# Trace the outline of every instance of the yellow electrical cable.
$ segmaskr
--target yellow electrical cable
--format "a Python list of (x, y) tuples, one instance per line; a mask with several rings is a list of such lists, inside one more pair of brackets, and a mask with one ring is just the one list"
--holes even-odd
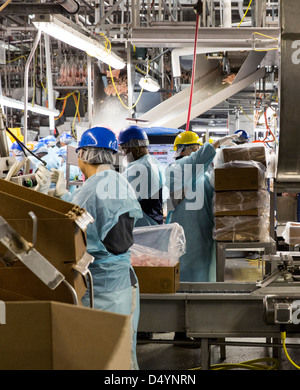
[(252, 0), (250, 0), (250, 1), (247, 8), (245, 13), (242, 19), (237, 27), (241, 27), (240, 26), (242, 23), (247, 14), (252, 2)]
[[(258, 32), (254, 32), (253, 34), (259, 35), (270, 39), (279, 41), (279, 39), (274, 37), (269, 36)], [(265, 51), (274, 50), (278, 50), (278, 47), (274, 47), (276, 48), (260, 49), (254, 49), (254, 51)]]
[(47, 88), (45, 88), (42, 81), (41, 82), (42, 87), (47, 95), (48, 92), (47, 91)]
[(250, 118), (244, 111), (240, 105), (239, 107), (240, 109), (245, 116), (251, 121), (255, 123), (255, 121)]
[[(76, 93), (78, 94), (78, 99), (80, 99), (80, 92), (78, 90), (74, 90), (76, 91), (70, 92), (65, 96), (61, 98), (56, 98), (56, 100), (64, 100), (64, 103), (63, 108), (59, 116), (54, 119), (57, 120), (62, 116), (62, 115), (65, 108), (65, 103), (68, 98)], [(73, 125), (71, 126), (74, 126), (74, 123), (77, 113), (80, 121), (80, 117), (78, 109), (79, 107), (79, 100), (77, 104), (75, 101), (76, 110), (75, 114), (75, 118), (73, 120)], [(73, 133), (75, 136), (74, 132)]]
[(284, 351), (288, 359), (292, 365), (296, 367), (296, 368), (300, 370), (300, 367), (298, 365), (293, 362), (289, 355), (287, 351), (285, 342), (286, 336), (286, 332), (284, 331), (282, 332), (281, 333), (281, 338), (283, 346)]
[(109, 39), (104, 35), (106, 34), (100, 33), (100, 35), (101, 35), (105, 38), (106, 42), (105, 47), (105, 52), (107, 48), (107, 45), (109, 45), (109, 51), (107, 52), (107, 56), (110, 54), (111, 50), (111, 43)]
[(20, 56), (12, 60), (4, 62), (6, 63), (4, 64), (7, 64), (15, 61), (21, 58), (25, 58), (25, 59), (27, 58), (23, 55), (21, 56)]
[(152, 61), (148, 60), (147, 69), (147, 71), (144, 71), (140, 69), (136, 64), (135, 67), (138, 71), (139, 71), (144, 74), (148, 74), (150, 68), (150, 64), (151, 62)]
[(72, 125), (72, 132), (75, 137), (74, 127), (75, 123), (75, 122), (79, 107), (80, 97), (80, 93), (78, 93), (78, 99), (77, 103), (76, 103), (74, 95), (73, 96), (76, 108), (76, 109)]
[[(210, 366), (211, 371), (212, 370), (227, 370), (239, 368), (253, 370), (275, 370), (277, 369), (279, 365), (279, 361), (275, 358), (265, 357), (266, 358), (261, 358), (247, 361), (240, 363), (231, 363), (217, 364)], [(265, 364), (258, 364), (263, 362), (271, 362), (273, 363), (272, 367)], [(199, 367), (197, 368), (189, 369), (191, 370), (200, 370), (203, 368)]]
[(136, 102), (130, 107), (126, 106), (123, 102), (119, 94), (115, 85), (111, 69), (110, 65), (109, 64), (109, 68), (112, 81), (115, 91), (120, 101), (124, 108), (129, 109), (131, 109), (135, 107), (140, 99), (141, 96), (143, 92), (143, 88), (142, 88), (139, 96)]
[(73, 94), (73, 98), (76, 108), (77, 108), (76, 110), (75, 117), (78, 116), (78, 120), (81, 121), (80, 113), (79, 111), (79, 107), (80, 97), (81, 97), (79, 93), (78, 95), (78, 100), (76, 100), (76, 96), (74, 95)]
[(36, 71), (37, 55), (37, 51), (36, 49), (35, 56), (34, 70), (33, 79), (33, 92), (32, 103), (31, 101), (33, 107), (34, 104), (35, 92), (35, 75)]
[(256, 32), (252, 33), (258, 35), (269, 38), (270, 39), (277, 40), (278, 42), (279, 39), (274, 37), (263, 34), (258, 32)]
[[(113, 86), (118, 97), (120, 101), (124, 108), (129, 109), (131, 109), (135, 107), (140, 99), (141, 96), (143, 92), (143, 88), (142, 88), (139, 96), (135, 104), (130, 107), (126, 106), (123, 102), (119, 94), (115, 85), (114, 80), (111, 69), (110, 65), (108, 65)], [(99, 33), (105, 38), (106, 42), (105, 47), (105, 52), (107, 48), (108, 43), (109, 45), (109, 50), (107, 53), (107, 55), (109, 55), (111, 51), (111, 43), (109, 39), (102, 33)], [(89, 53), (86, 54), (90, 55)]]
[[(130, 107), (126, 106), (123, 102), (119, 94), (115, 85), (114, 80), (112, 73), (111, 66), (109, 65), (108, 64), (109, 68), (110, 74), (112, 82), (113, 85), (116, 93), (120, 101), (124, 108), (129, 109), (131, 109), (135, 107), (140, 99), (141, 96), (143, 92), (143, 88), (142, 88), (139, 96), (136, 102)], [(106, 40), (108, 40), (110, 42), (107, 37), (104, 36)], [(111, 42), (110, 44), (110, 49), (111, 47)]]
[(0, 8), (0, 13), (8, 4), (9, 6), (9, 2), (10, 4), (12, 0), (7, 0)]

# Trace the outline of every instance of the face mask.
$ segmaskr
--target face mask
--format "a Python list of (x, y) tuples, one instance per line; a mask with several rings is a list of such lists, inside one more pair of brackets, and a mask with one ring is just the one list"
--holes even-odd
[(134, 161), (135, 161), (134, 158), (133, 154), (131, 153), (133, 152), (129, 152), (126, 156), (126, 159), (128, 164)]

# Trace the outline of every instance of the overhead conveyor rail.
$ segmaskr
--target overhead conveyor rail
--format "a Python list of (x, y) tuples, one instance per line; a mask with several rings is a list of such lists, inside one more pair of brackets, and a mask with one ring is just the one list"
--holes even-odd
[[(231, 85), (223, 84), (224, 76), (221, 69), (218, 68), (205, 75), (199, 80), (196, 81), (194, 86), (193, 99), (191, 111), (191, 117), (192, 119), (206, 112), (213, 107), (237, 93), (241, 91), (259, 79), (264, 77), (265, 73), (265, 69), (261, 68)], [(190, 90), (190, 86), (160, 104), (144, 114), (139, 118), (149, 121), (148, 126), (158, 126), (174, 128), (178, 128), (186, 123)]]

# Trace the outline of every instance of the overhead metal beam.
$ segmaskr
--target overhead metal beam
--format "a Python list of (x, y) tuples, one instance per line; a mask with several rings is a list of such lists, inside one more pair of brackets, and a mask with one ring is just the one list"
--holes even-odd
[[(240, 50), (249, 50), (255, 47), (264, 49), (273, 48), (275, 44), (273, 39), (267, 38), (253, 33), (257, 32), (274, 38), (278, 38), (280, 34), (279, 28), (208, 28), (200, 27), (198, 37), (198, 47), (204, 47), (215, 48), (222, 51), (222, 47), (229, 49), (240, 48)], [(158, 24), (154, 24), (150, 27), (134, 27), (132, 30), (132, 36), (130, 40), (132, 44), (138, 47), (175, 47), (190, 46), (194, 44), (195, 32), (194, 24), (180, 23), (166, 23), (164, 25)]]
[(105, 23), (105, 20), (110, 17), (112, 13), (116, 10), (117, 10), (118, 6), (125, 0), (117, 0), (112, 6), (108, 12), (99, 20), (95, 26), (96, 29), (98, 27)]
[(1, 16), (6, 15), (17, 15), (22, 16), (20, 15), (42, 14), (55, 14), (70, 15), (70, 13), (64, 8), (61, 5), (57, 4), (35, 3), (25, 3), (21, 2), (19, 3), (11, 3), (1, 11)]

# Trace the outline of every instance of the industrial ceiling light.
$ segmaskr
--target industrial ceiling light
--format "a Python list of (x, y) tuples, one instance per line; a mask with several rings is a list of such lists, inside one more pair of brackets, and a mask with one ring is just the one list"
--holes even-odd
[[(24, 110), (24, 102), (20, 100), (16, 100), (2, 95), (0, 95), (0, 106), (14, 108), (20, 110)], [(56, 110), (52, 110), (46, 107), (33, 104), (35, 105), (30, 105), (28, 106), (28, 110), (35, 113), (48, 116), (58, 116), (60, 111)]]
[(41, 31), (55, 38), (81, 50), (86, 52), (90, 56), (94, 57), (116, 69), (123, 69), (126, 63), (118, 56), (112, 52), (107, 50), (105, 46), (100, 43), (94, 38), (90, 36), (82, 29), (79, 26), (68, 19), (60, 15), (36, 15), (33, 24)]
[(160, 89), (160, 85), (153, 79), (150, 76), (146, 75), (146, 76), (141, 78), (139, 82), (139, 85), (144, 89), (151, 92), (156, 92)]

